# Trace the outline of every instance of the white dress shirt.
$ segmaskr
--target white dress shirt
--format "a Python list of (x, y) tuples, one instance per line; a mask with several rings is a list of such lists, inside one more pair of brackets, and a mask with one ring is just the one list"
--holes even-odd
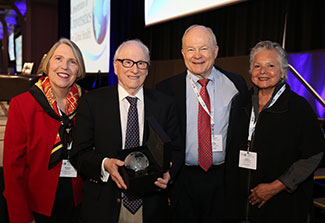
[[(122, 149), (126, 148), (125, 147), (125, 140), (127, 124), (128, 111), (131, 104), (127, 101), (126, 97), (130, 96), (131, 97), (136, 97), (138, 98), (137, 103), (138, 116), (139, 124), (139, 138), (140, 146), (141, 146), (143, 142), (144, 122), (144, 101), (143, 88), (140, 89), (135, 96), (130, 95), (121, 85), (118, 85), (119, 106), (120, 112), (121, 129), (122, 133)], [(101, 173), (102, 177), (101, 178), (103, 182), (107, 182), (109, 177), (109, 173), (105, 170), (104, 165), (105, 160), (110, 158), (108, 157), (103, 159), (102, 164)]]
[[(225, 158), (226, 143), (231, 103), (234, 96), (239, 92), (231, 80), (218, 70), (213, 67), (211, 73), (208, 77), (209, 81), (207, 85), (207, 89), (209, 94), (211, 110), (214, 109), (214, 135), (210, 136), (215, 138), (219, 135), (221, 138), (221, 151), (216, 151), (213, 145), (213, 164), (216, 165), (223, 163)], [(187, 107), (186, 151), (185, 161), (187, 165), (198, 165), (198, 108), (199, 104), (198, 99), (193, 89), (189, 76), (190, 75), (199, 93), (201, 86), (198, 82), (200, 78), (189, 71), (188, 70), (186, 80), (186, 109)]]

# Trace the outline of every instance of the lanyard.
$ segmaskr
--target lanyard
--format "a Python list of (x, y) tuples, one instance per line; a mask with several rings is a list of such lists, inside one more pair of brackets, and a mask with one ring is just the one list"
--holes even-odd
[[(251, 141), (252, 137), (253, 132), (254, 134), (256, 124), (255, 115), (253, 105), (252, 107), (250, 120), (249, 129), (248, 141)], [(284, 91), (286, 89), (286, 85), (283, 85), (280, 89), (272, 99), (270, 104), (267, 108), (271, 107), (278, 99)], [(248, 149), (249, 151), (249, 148)]]
[(215, 143), (214, 134), (214, 107), (211, 102), (211, 99), (210, 102), (210, 107), (211, 113), (209, 110), (204, 101), (200, 95), (196, 85), (195, 84), (191, 76), (191, 74), (189, 74), (189, 79), (191, 83), (192, 88), (196, 96), (198, 101), (205, 111), (210, 117), (211, 135), (211, 141), (212, 147)]
[(192, 88), (196, 96), (198, 101), (205, 111), (210, 117), (211, 122), (211, 126), (214, 126), (214, 107), (210, 103), (210, 108), (211, 112), (209, 111), (207, 106), (204, 101), (200, 95), (199, 91), (198, 91), (197, 87), (194, 82), (191, 76), (191, 74), (189, 74), (189, 78), (191, 83)]

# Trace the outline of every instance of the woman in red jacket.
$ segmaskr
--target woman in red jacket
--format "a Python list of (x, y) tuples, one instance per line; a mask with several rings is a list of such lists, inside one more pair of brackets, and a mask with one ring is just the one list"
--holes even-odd
[(43, 61), (42, 70), (46, 75), (40, 79), (30, 90), (13, 98), (10, 103), (8, 119), (5, 132), (3, 165), (4, 169), (5, 186), (4, 195), (7, 201), (10, 222), (14, 223), (45, 222), (77, 222), (77, 206), (80, 202), (81, 194), (82, 180), (69, 162), (69, 152), (72, 144), (71, 135), (77, 105), (83, 91), (75, 82), (85, 76), (85, 67), (81, 52), (76, 44), (64, 38), (54, 44)]

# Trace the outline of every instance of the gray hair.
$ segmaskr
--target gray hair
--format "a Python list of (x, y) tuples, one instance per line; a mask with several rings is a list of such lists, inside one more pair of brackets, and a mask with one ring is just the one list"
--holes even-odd
[(194, 28), (199, 27), (201, 27), (207, 29), (208, 32), (210, 33), (212, 42), (214, 46), (217, 46), (217, 41), (216, 37), (211, 28), (201, 25), (195, 24), (193, 25), (192, 25), (186, 29), (183, 35), (182, 40), (182, 49), (184, 46), (184, 39), (188, 32)]
[(132, 43), (135, 44), (139, 45), (143, 50), (145, 54), (145, 56), (146, 54), (149, 60), (148, 62), (150, 63), (150, 52), (148, 48), (145, 44), (143, 44), (141, 40), (137, 39), (132, 39), (134, 40), (128, 40), (120, 44), (119, 46), (115, 52), (113, 59), (114, 61), (120, 58), (119, 57), (119, 56), (121, 49), (127, 45)]
[(286, 81), (288, 77), (288, 63), (287, 54), (285, 50), (281, 47), (281, 45), (275, 42), (267, 41), (260, 41), (251, 49), (250, 56), (250, 68), (249, 72), (252, 73), (253, 65), (253, 61), (256, 54), (261, 50), (273, 50), (277, 52), (279, 56), (277, 57), (278, 61), (280, 64), (280, 69), (281, 71), (284, 75), (284, 80)]

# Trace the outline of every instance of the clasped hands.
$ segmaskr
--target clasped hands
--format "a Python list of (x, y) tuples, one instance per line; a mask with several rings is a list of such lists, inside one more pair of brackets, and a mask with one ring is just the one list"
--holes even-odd
[(270, 183), (265, 183), (257, 185), (256, 187), (250, 190), (252, 192), (251, 193), (248, 198), (249, 202), (253, 205), (258, 204), (258, 208), (262, 207), (268, 200), (286, 188), (286, 187), (281, 181), (277, 180), (274, 181)]
[[(108, 159), (106, 159), (104, 163), (104, 167), (109, 173), (112, 179), (116, 184), (118, 187), (118, 188), (126, 190), (128, 188), (127, 187), (123, 179), (119, 173), (118, 168), (124, 165), (124, 162), (120, 160), (112, 158)], [(158, 178), (155, 182), (154, 184), (160, 188), (162, 189), (166, 189), (167, 187), (167, 185), (171, 177), (170, 176), (169, 172), (168, 171), (163, 174), (163, 178)]]

